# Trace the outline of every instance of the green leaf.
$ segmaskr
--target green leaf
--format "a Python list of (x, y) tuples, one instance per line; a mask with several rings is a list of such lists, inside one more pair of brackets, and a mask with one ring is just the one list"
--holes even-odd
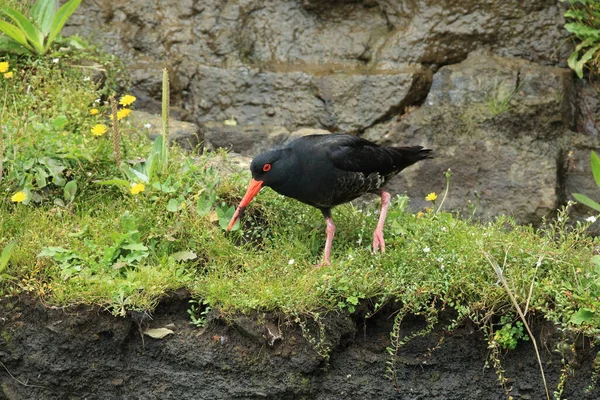
[(127, 250), (136, 251), (147, 251), (148, 249), (148, 247), (147, 247), (141, 243), (131, 243), (123, 245), (120, 247)]
[(48, 37), (45, 48), (47, 49), (51, 46), (54, 41), (56, 37), (60, 32), (68, 19), (73, 13), (77, 9), (81, 2), (81, 0), (70, 0), (61, 7), (56, 14), (53, 19)]
[(581, 58), (577, 62), (575, 66), (575, 70), (577, 74), (580, 78), (583, 77), (583, 68), (587, 62), (591, 59), (598, 50), (600, 47), (600, 45), (591, 48), (585, 52)]
[(579, 326), (583, 323), (591, 324), (595, 323), (596, 318), (596, 314), (590, 310), (585, 308), (581, 308), (575, 313), (570, 318), (569, 322)]
[(600, 157), (593, 151), (591, 151), (590, 160), (591, 167), (594, 179), (598, 187), (600, 187)]
[(5, 21), (0, 20), (0, 31), (13, 40), (28, 49), (29, 51), (34, 52), (34, 48), (28, 43), (25, 33), (16, 26), (9, 23)]
[(198, 215), (203, 216), (209, 215), (213, 205), (216, 200), (216, 192), (211, 191), (209, 192), (205, 192), (201, 194), (197, 201), (196, 208)]
[(30, 49), (28, 49), (13, 39), (3, 34), (0, 38), (0, 53), (4, 53), (2, 52), (17, 54), (19, 55), (28, 53)]
[(71, 202), (74, 200), (78, 187), (77, 189), (77, 184), (76, 180), (72, 180), (72, 181), (67, 182), (64, 187), (64, 197), (65, 201)]
[(174, 212), (179, 211), (181, 208), (181, 202), (176, 199), (173, 198), (169, 200), (166, 209), (167, 207), (167, 211)]
[(16, 244), (16, 240), (6, 245), (2, 252), (0, 256), (0, 272), (2, 272), (7, 266), (10, 259), (12, 255), (12, 253)]
[(56, 117), (52, 122), (53, 127), (57, 130), (61, 130), (68, 122), (68, 118), (64, 115), (60, 115)]
[(121, 179), (109, 179), (111, 180), (99, 181), (95, 181), (94, 183), (101, 185), (113, 185), (127, 188), (131, 187), (129, 181)]
[(42, 54), (45, 52), (43, 43), (44, 41), (44, 36), (40, 30), (34, 25), (22, 14), (16, 10), (9, 7), (4, 7), (0, 10), (12, 20), (21, 30), (25, 35), (28, 41), (38, 54)]
[(37, 0), (30, 10), (30, 14), (34, 24), (40, 29), (44, 37), (48, 35), (50, 31), (53, 19), (57, 12), (58, 8), (58, 0)]
[(174, 253), (169, 257), (173, 258), (176, 261), (184, 261), (193, 260), (197, 258), (197, 254), (195, 252), (189, 251), (182, 251)]
[(147, 170), (149, 179), (152, 177), (155, 170), (162, 170), (162, 153), (163, 137), (158, 135), (154, 141), (151, 150), (145, 163)]
[(572, 193), (573, 197), (580, 203), (585, 205), (597, 211), (600, 211), (600, 204), (594, 201), (585, 195), (578, 193)]
[[(235, 211), (235, 207), (231, 206), (230, 208), (226, 209), (223, 207), (216, 208), (216, 212), (219, 219), (219, 226), (225, 231)], [(235, 231), (239, 229), (239, 221), (237, 221), (235, 225), (232, 227), (231, 231)]]

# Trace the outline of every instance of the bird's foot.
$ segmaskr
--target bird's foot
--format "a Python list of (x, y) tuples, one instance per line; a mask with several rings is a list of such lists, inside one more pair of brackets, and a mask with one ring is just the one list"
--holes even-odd
[(382, 230), (380, 230), (376, 229), (373, 234), (373, 252), (378, 252), (376, 251), (381, 250), (381, 254), (385, 252), (385, 244)]
[(330, 266), (331, 264), (330, 260), (328, 259), (324, 259), (323, 261), (318, 264), (317, 264), (313, 266), (315, 269), (320, 268), (324, 266)]

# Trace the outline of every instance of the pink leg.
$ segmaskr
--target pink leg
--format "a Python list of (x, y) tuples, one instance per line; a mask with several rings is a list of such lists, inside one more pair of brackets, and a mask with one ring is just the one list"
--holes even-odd
[(330, 259), (332, 247), (333, 240), (335, 232), (336, 227), (331, 216), (326, 218), (326, 241), (323, 260), (322, 265), (330, 265)]
[(382, 190), (380, 196), (381, 194), (381, 209), (379, 218), (377, 226), (373, 234), (373, 251), (376, 252), (381, 249), (382, 254), (385, 250), (385, 244), (383, 234), (383, 227), (386, 219), (388, 207), (389, 207), (391, 197), (390, 193)]

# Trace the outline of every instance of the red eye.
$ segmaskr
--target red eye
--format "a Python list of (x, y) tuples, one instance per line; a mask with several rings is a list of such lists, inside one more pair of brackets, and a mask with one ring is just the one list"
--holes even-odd
[(269, 163), (265, 164), (264, 165), (262, 169), (264, 172), (268, 172), (271, 168), (271, 164), (267, 164)]

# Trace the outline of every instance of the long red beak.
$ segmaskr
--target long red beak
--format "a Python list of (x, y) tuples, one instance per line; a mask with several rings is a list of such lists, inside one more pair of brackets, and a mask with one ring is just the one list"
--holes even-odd
[(262, 187), (263, 181), (258, 181), (254, 179), (251, 179), (246, 192), (235, 212), (227, 227), (227, 231), (230, 231), (239, 218), (242, 216), (247, 206), (260, 190)]

